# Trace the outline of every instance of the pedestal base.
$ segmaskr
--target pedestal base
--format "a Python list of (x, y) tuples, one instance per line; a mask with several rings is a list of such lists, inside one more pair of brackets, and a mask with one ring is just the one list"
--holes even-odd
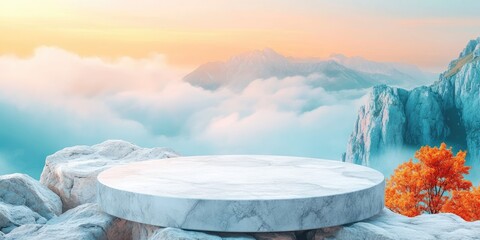
[(384, 176), (378, 171), (362, 166), (335, 161), (307, 158), (272, 156), (196, 156), (146, 161), (114, 167), (104, 171), (98, 177), (98, 203), (105, 212), (121, 218), (141, 223), (165, 227), (173, 227), (193, 230), (227, 232), (271, 232), (304, 230), (335, 226), (366, 219), (380, 212), (384, 205)]

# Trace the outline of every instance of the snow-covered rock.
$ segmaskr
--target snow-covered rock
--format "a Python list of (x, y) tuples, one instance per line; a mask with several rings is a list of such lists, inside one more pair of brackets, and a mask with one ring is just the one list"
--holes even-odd
[(342, 240), (359, 239), (372, 240), (376, 239), (389, 240), (407, 240), (411, 239), (422, 240), (476, 240), (480, 239), (480, 221), (472, 222), (467, 222), (455, 215), (446, 213), (438, 214), (426, 214), (411, 218), (394, 213), (385, 208), (382, 213), (370, 219), (342, 227), (338, 230), (325, 234), (323, 230), (316, 230), (322, 232), (322, 234), (317, 234), (318, 238), (312, 239), (331, 239)]
[(37, 181), (27, 175), (21, 174), (12, 174), (0, 176), (0, 232), (7, 233), (21, 225), (35, 223), (43, 223), (61, 213), (62, 205), (60, 198), (54, 193)]
[(142, 148), (127, 142), (119, 140), (109, 140), (97, 145), (91, 146), (78, 146), (66, 148), (55, 153), (47, 157), (45, 166), (41, 175), (40, 182), (59, 195), (63, 203), (63, 211), (70, 209), (85, 203), (92, 203), (96, 202), (95, 190), (96, 184), (96, 177), (102, 171), (113, 166), (129, 163), (129, 162), (176, 157), (179, 155), (172, 150), (167, 148)]
[(358, 118), (348, 144), (344, 160), (368, 165), (371, 161), (390, 149), (400, 149), (406, 147), (418, 148), (423, 145), (437, 145), (441, 142), (445, 142), (449, 145), (454, 146), (454, 150), (462, 149), (468, 151), (467, 160), (480, 160), (480, 115), (478, 111), (480, 107), (480, 62), (476, 52), (480, 47), (480, 38), (469, 42), (467, 46), (461, 53), (458, 59), (451, 62), (448, 70), (441, 74), (439, 81), (428, 87), (421, 87), (408, 91), (402, 89), (384, 86), (374, 87), (365, 105), (360, 108)]
[(26, 239), (33, 240), (61, 240), (66, 239), (99, 240), (131, 240), (131, 228), (128, 221), (116, 218), (100, 211), (97, 205), (88, 203), (77, 207), (68, 211), (57, 217), (54, 217), (45, 224), (29, 224), (20, 226), (4, 236), (8, 240)]
[(302, 76), (310, 79), (313, 87), (321, 87), (328, 91), (332, 91), (348, 89), (358, 89), (367, 88), (379, 84), (394, 84), (405, 87), (409, 87), (418, 86), (422, 84), (433, 82), (434, 78), (434, 74), (425, 73), (412, 66), (388, 63), (378, 63), (359, 58), (348, 58), (344, 56), (337, 55), (329, 59), (296, 59), (283, 56), (271, 49), (267, 49), (254, 51), (245, 53), (235, 56), (224, 62), (212, 62), (202, 65), (184, 77), (184, 81), (196, 86), (211, 90), (215, 90), (221, 88), (226, 88), (236, 91), (240, 91), (254, 81), (260, 79), (276, 78), (281, 79), (294, 76)]

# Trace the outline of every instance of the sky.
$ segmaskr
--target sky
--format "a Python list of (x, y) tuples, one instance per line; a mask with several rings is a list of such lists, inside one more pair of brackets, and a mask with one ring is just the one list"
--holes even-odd
[[(227, 59), (242, 52), (269, 47), (284, 55), (302, 58), (324, 58), (334, 53), (363, 57), (372, 60), (414, 64), (427, 71), (442, 72), (470, 40), (480, 35), (479, 1), (420, 1), (290, 1), (281, 0), (249, 1), (129, 1), (123, 0), (91, 1), (55, 0), (37, 1), (0, 1), (0, 150), (0, 173), (24, 172), (36, 177), (40, 175), (46, 156), (65, 147), (84, 144), (91, 145), (110, 139), (123, 139), (144, 147), (170, 147), (184, 155), (209, 154), (277, 154), (339, 159), (345, 148), (357, 115), (357, 109), (364, 102), (366, 90), (328, 91), (310, 86), (308, 76), (256, 79), (240, 92), (223, 89), (211, 91), (192, 86), (181, 79), (202, 63)], [(313, 100), (319, 106), (308, 113), (301, 110)]]
[(344, 0), (335, 1), (315, 0), (296, 1), (280, 0), (254, 1), (193, 0), (163, 1), (148, 0), (140, 1), (115, 0), (93, 1), (56, 0), (36, 1), (17, 0), (13, 1), (0, 1), (0, 54), (31, 55), (38, 46), (56, 46), (83, 56), (121, 57), (128, 56), (137, 58), (146, 57), (153, 53), (166, 54), (168, 63), (191, 67), (210, 61), (227, 58), (241, 52), (269, 47), (283, 54), (298, 57), (325, 57), (333, 53), (340, 53), (350, 56), (359, 56), (378, 61), (406, 62), (417, 65), (427, 70), (438, 72), (444, 69), (448, 61), (456, 56), (459, 49), (463, 47), (466, 40), (476, 38), (480, 25), (480, 2), (474, 0), (458, 1), (433, 0), (417, 1), (413, 0), (399, 1), (372, 0), (368, 1)]

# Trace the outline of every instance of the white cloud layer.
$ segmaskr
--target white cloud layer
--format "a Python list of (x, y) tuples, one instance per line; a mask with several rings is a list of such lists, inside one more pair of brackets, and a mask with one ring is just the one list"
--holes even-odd
[(185, 155), (202, 154), (282, 154), (339, 159), (345, 147), (356, 117), (357, 109), (366, 90), (354, 90), (328, 93), (321, 88), (312, 88), (307, 77), (298, 76), (281, 79), (272, 78), (255, 80), (240, 93), (224, 89), (210, 91), (195, 87), (180, 80), (188, 71), (167, 65), (163, 56), (155, 55), (145, 59), (124, 58), (112, 60), (81, 57), (57, 48), (43, 47), (36, 50), (32, 57), (24, 59), (13, 56), (0, 56), (0, 123), (3, 129), (0, 133), (0, 151), (3, 157), (9, 166), (15, 166), (15, 170), (29, 173), (37, 177), (40, 172), (45, 156), (65, 146), (81, 144), (94, 144), (107, 139), (121, 138), (143, 146), (169, 146)]

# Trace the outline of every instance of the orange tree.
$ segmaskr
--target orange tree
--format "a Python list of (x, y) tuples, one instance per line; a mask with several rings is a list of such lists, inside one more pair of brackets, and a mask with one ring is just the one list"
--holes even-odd
[(458, 191), (453, 191), (451, 199), (445, 203), (442, 208), (441, 212), (446, 212), (453, 213), (459, 216), (468, 221), (480, 220), (480, 187), (475, 187), (470, 191), (464, 191), (466, 190)]
[(470, 181), (464, 179), (464, 174), (468, 174), (470, 167), (465, 166), (465, 162), (466, 152), (459, 151), (455, 156), (450, 148), (447, 148), (446, 144), (442, 143), (440, 147), (436, 147), (424, 146), (414, 154), (418, 162), (409, 161), (402, 164), (396, 169), (392, 177), (387, 181), (386, 192), (386, 206), (394, 211), (407, 216), (415, 216), (424, 213), (439, 213), (449, 198), (448, 194), (453, 191), (469, 190), (472, 185)]

